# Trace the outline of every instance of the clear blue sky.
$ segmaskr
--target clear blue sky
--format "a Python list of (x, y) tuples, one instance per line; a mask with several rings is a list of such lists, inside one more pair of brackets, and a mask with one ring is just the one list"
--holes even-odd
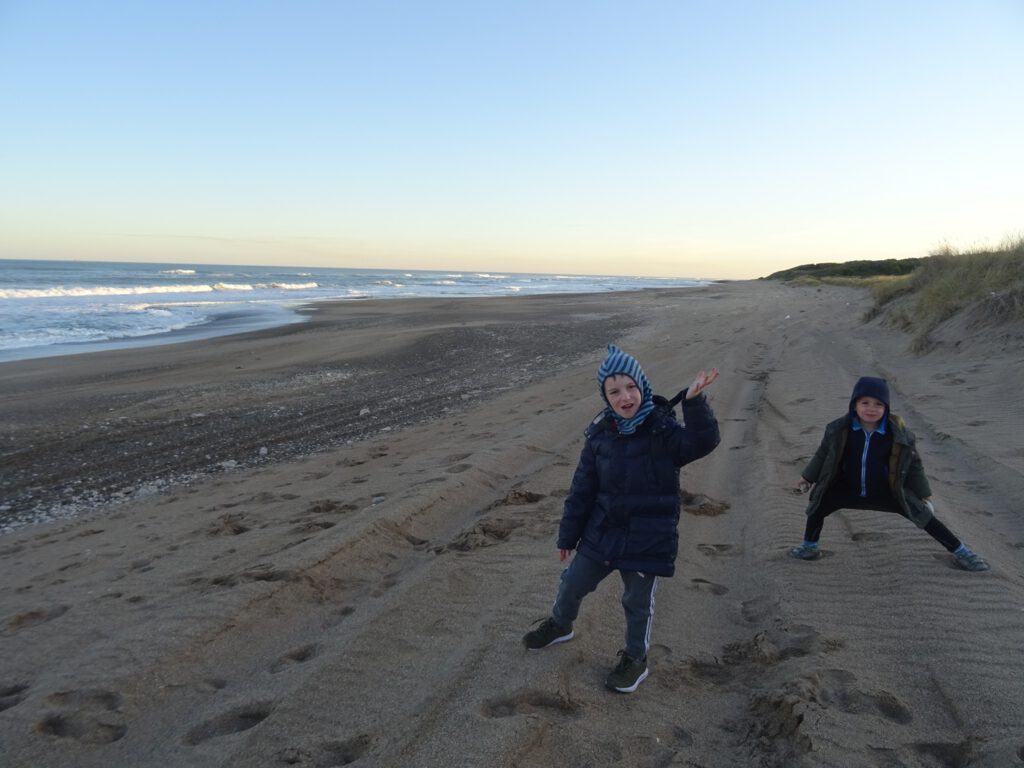
[(1024, 4), (1020, 0), (840, 2), (687, 2), (456, 2), (193, 0), (0, 0), (0, 258), (54, 258), (627, 274), (732, 278), (754, 277), (806, 262), (921, 256), (946, 243), (961, 249), (994, 245), (1024, 232)]

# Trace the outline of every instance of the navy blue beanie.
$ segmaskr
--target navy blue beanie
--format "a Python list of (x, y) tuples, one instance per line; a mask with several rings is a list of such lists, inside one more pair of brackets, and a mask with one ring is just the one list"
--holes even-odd
[(872, 397), (882, 402), (885, 406), (885, 416), (888, 416), (890, 405), (890, 397), (888, 385), (885, 379), (874, 377), (861, 377), (854, 386), (850, 401), (849, 409), (851, 413), (855, 413), (855, 405), (857, 400), (863, 397)]

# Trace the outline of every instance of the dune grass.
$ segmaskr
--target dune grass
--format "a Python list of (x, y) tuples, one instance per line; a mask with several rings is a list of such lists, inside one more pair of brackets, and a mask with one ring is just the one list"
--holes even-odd
[(930, 347), (929, 334), (940, 324), (968, 308), (973, 312), (972, 322), (982, 325), (995, 325), (1024, 320), (1024, 236), (1006, 240), (1002, 246), (992, 249), (978, 249), (962, 252), (947, 246), (918, 261), (911, 272), (904, 274), (848, 275), (802, 274), (791, 281), (795, 284), (828, 284), (867, 288), (875, 302), (865, 315), (865, 322), (883, 314), (886, 322), (914, 335), (911, 347), (916, 351), (924, 351)]
[(996, 319), (1018, 319), (1024, 317), (1024, 304), (1021, 300), (1024, 289), (1024, 236), (1001, 249), (959, 253), (946, 249), (933, 255), (910, 276), (913, 290), (917, 297), (916, 308), (925, 323), (934, 326), (966, 307), (980, 301), (991, 303)]
[(931, 346), (929, 335), (940, 324), (968, 308), (973, 314), (972, 323), (991, 326), (1024, 319), (1024, 237), (1005, 243), (1001, 248), (959, 252), (947, 247), (934, 253), (907, 277), (899, 289), (889, 293), (873, 293), (875, 300), (874, 315), (884, 313), (886, 306), (899, 296), (907, 296), (909, 300), (894, 306), (887, 314), (891, 323), (913, 334), (912, 349), (923, 352)]

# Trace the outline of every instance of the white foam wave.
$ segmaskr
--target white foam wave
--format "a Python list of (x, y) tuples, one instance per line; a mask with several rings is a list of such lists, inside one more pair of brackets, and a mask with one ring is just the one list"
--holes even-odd
[(196, 271), (191, 269), (173, 269), (169, 270), (161, 270), (159, 274), (186, 275), (192, 275), (196, 274)]
[(208, 293), (220, 291), (287, 290), (306, 290), (319, 287), (317, 282), (295, 283), (269, 283), (243, 284), (223, 283), (219, 282), (212, 285), (203, 284), (195, 285), (133, 286), (107, 286), (36, 289), (0, 289), (0, 299), (35, 299), (42, 298), (164, 294), (187, 293)]
[(212, 292), (214, 288), (208, 285), (193, 285), (191, 286), (120, 286), (74, 287), (70, 288), (58, 287), (46, 289), (0, 289), (0, 298), (15, 299), (49, 298), (54, 297), (76, 297), (99, 296), (134, 295), (165, 293), (205, 293)]

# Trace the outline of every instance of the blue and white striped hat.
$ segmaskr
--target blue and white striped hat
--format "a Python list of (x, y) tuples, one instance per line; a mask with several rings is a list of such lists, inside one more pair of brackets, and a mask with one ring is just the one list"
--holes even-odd
[[(608, 355), (599, 368), (597, 374), (599, 389), (602, 398), (609, 406), (609, 410), (616, 421), (620, 434), (631, 434), (644, 420), (654, 408), (652, 389), (638, 361), (633, 357), (613, 345), (608, 345)], [(630, 377), (640, 388), (643, 400), (635, 416), (629, 419), (624, 419), (613, 411), (608, 403), (604, 390), (604, 383), (607, 378), (614, 375), (625, 375)]]

